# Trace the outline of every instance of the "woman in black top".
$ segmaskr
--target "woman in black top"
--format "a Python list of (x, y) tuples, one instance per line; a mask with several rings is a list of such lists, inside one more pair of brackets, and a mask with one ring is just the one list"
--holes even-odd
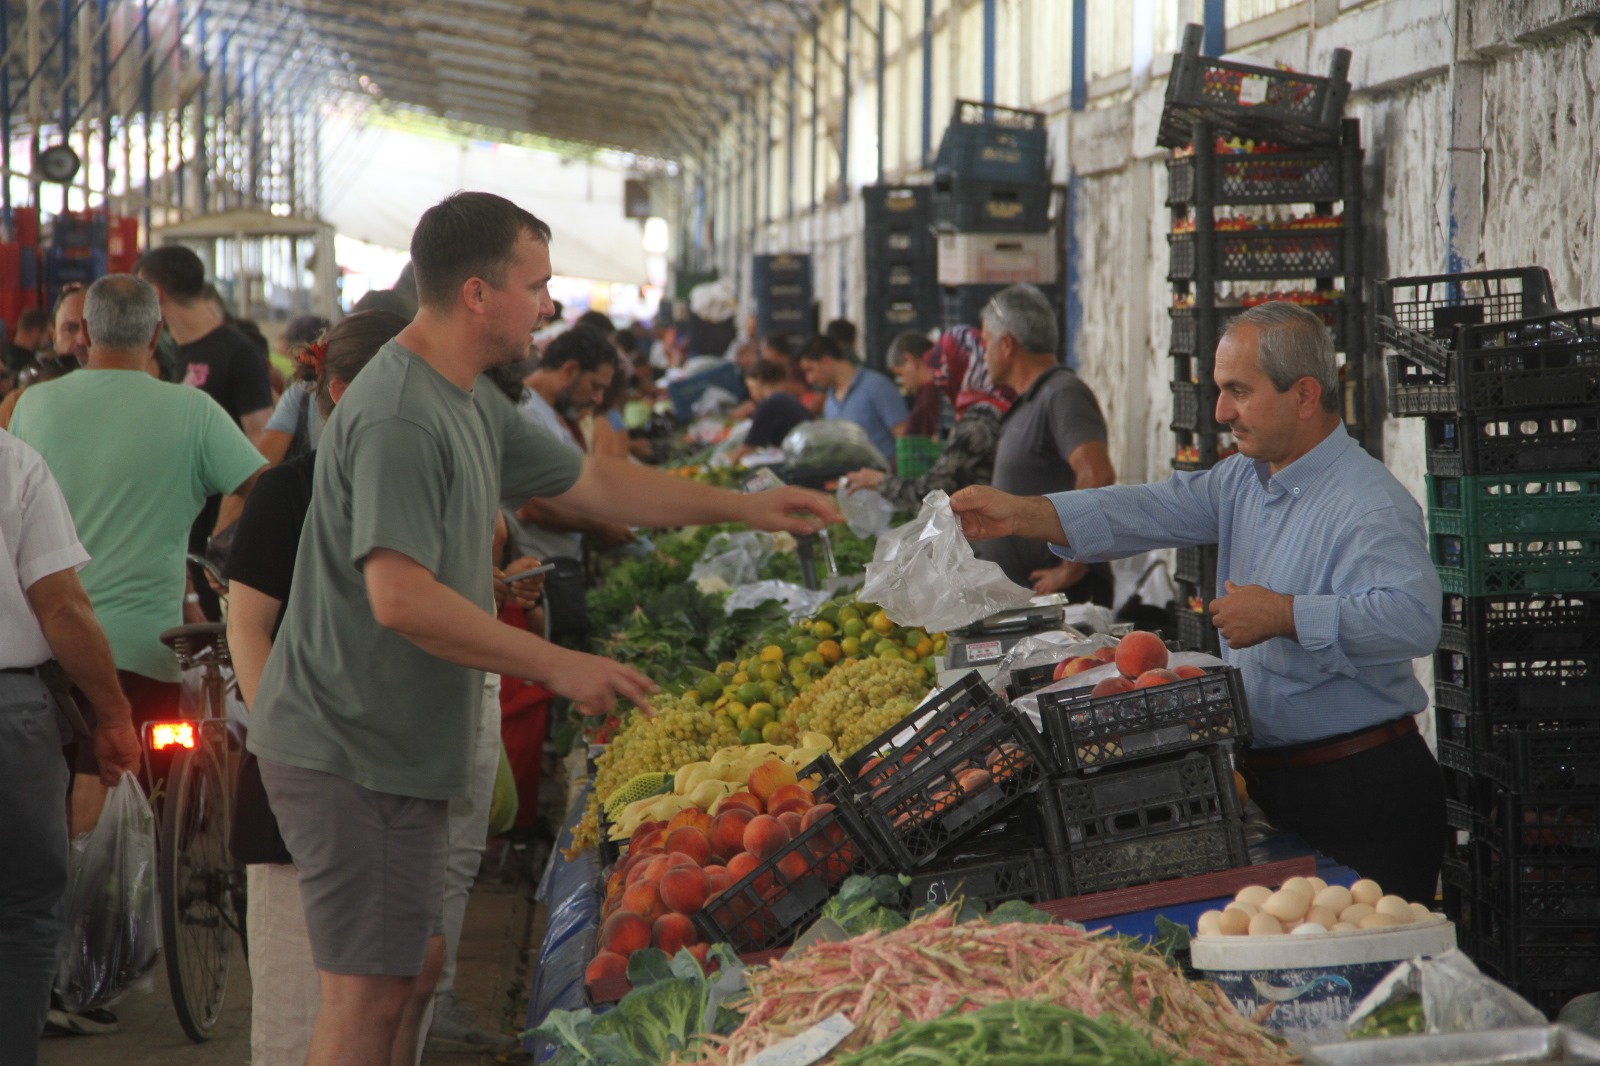
[(752, 416), (751, 425), (741, 448), (736, 454), (736, 460), (753, 450), (780, 447), (785, 436), (796, 426), (810, 420), (810, 414), (802, 402), (783, 387), (789, 378), (786, 369), (768, 360), (759, 360), (745, 370), (744, 377), (746, 388), (757, 405)]

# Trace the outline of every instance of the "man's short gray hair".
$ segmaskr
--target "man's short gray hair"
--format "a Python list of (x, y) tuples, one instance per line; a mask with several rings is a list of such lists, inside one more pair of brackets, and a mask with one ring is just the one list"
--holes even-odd
[(149, 345), (162, 316), (156, 292), (148, 283), (133, 275), (115, 274), (105, 276), (90, 286), (85, 297), (84, 320), (90, 341), (94, 346), (119, 351), (141, 351)]
[(1232, 319), (1224, 335), (1241, 326), (1255, 326), (1258, 337), (1258, 365), (1279, 393), (1286, 392), (1301, 378), (1310, 377), (1320, 385), (1322, 409), (1331, 413), (1340, 411), (1342, 396), (1339, 380), (1339, 371), (1330, 332), (1325, 324), (1313, 313), (1297, 305), (1282, 301), (1272, 301), (1255, 306)]
[(1023, 351), (1032, 354), (1057, 355), (1059, 335), (1054, 309), (1041, 291), (1032, 285), (1016, 284), (996, 293), (982, 311), (982, 323), (996, 340), (1003, 335), (1010, 335)]

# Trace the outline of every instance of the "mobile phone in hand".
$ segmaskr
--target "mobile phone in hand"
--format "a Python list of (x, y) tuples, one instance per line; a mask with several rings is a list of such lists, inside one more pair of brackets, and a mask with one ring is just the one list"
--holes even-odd
[(506, 575), (501, 578), (503, 584), (516, 584), (547, 573), (555, 568), (555, 563), (546, 563), (539, 566), (512, 574)]

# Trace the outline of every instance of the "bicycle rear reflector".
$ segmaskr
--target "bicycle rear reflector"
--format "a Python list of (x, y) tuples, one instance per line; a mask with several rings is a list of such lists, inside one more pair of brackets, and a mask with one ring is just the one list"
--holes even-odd
[(180, 747), (193, 750), (196, 746), (196, 732), (193, 721), (174, 721), (172, 722), (153, 722), (147, 726), (149, 737), (149, 748), (153, 751), (162, 751), (169, 748)]

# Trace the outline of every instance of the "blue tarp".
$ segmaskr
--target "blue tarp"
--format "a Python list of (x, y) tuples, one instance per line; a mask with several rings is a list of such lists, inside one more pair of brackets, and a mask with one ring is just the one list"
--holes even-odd
[[(588, 786), (577, 797), (562, 827), (536, 897), (547, 909), (546, 931), (532, 975), (526, 1024), (529, 1029), (541, 1023), (551, 1010), (574, 1010), (589, 1007), (584, 978), (588, 963), (593, 956), (602, 898), (600, 865), (594, 850), (587, 850), (568, 862), (560, 850), (571, 846), (573, 830), (586, 802)], [(532, 1036), (524, 1043), (527, 1050), (540, 1062), (550, 1057), (555, 1049)]]

